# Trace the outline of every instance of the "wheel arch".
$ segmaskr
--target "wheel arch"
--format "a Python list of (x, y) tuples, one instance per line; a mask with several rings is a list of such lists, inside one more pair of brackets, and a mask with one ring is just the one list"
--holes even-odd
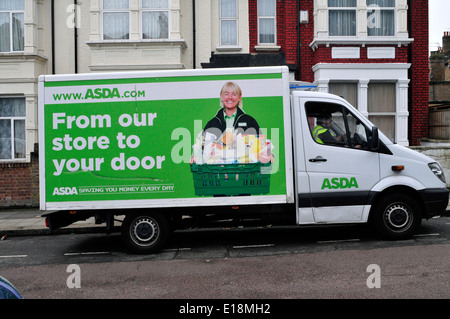
[(371, 208), (369, 214), (369, 222), (373, 217), (375, 211), (377, 207), (377, 202), (378, 202), (389, 194), (396, 193), (401, 193), (407, 195), (413, 199), (419, 205), (420, 209), (421, 218), (424, 218), (424, 213), (426, 209), (425, 205), (421, 198), (419, 191), (410, 186), (404, 185), (393, 185), (381, 190), (383, 191), (374, 192), (374, 195), (372, 199)]

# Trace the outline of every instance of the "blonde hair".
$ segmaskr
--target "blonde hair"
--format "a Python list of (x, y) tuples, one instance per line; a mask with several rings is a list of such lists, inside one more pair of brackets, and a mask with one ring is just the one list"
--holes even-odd
[[(242, 108), (243, 106), (242, 95), (242, 91), (240, 87), (237, 83), (233, 82), (229, 81), (231, 82), (226, 82), (223, 86), (220, 92), (220, 96), (222, 96), (222, 95), (226, 89), (230, 88), (234, 90), (240, 97), (240, 100), (238, 106)], [(220, 106), (222, 107), (224, 106), (221, 97), (220, 100)]]

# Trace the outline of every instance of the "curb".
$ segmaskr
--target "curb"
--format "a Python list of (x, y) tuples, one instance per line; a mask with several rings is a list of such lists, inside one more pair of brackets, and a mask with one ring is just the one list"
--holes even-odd
[(24, 229), (4, 230), (0, 230), (0, 236), (14, 237), (23, 236), (27, 236), (50, 235), (73, 234), (101, 233), (105, 233), (106, 235), (106, 230), (104, 226), (91, 226), (87, 227), (73, 227), (63, 228), (53, 231), (48, 230), (50, 229)]

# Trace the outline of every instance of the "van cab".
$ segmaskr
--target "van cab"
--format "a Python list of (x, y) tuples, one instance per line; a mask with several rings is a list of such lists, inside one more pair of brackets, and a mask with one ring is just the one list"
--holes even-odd
[[(429, 218), (439, 214), (444, 210), (448, 202), (448, 191), (445, 186), (445, 177), (441, 166), (432, 159), (408, 148), (393, 143), (357, 110), (344, 99), (332, 94), (304, 91), (292, 91), (291, 98), (293, 115), (292, 122), (295, 138), (295, 166), (298, 195), (298, 205), (297, 220), (298, 224), (343, 223), (356, 223), (372, 221), (383, 234), (392, 238), (403, 237), (414, 232), (420, 224), (421, 218)], [(330, 132), (325, 140), (320, 139), (324, 130)]]

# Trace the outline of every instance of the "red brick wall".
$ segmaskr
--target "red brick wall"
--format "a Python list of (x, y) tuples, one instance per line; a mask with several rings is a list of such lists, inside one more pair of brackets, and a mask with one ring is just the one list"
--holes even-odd
[[(286, 63), (297, 65), (297, 0), (286, 0), (284, 1), (277, 1), (277, 45), (281, 47), (279, 52), (286, 53)], [(257, 0), (249, 0), (249, 22), (250, 52), (255, 53), (262, 52), (254, 50), (258, 43), (258, 32), (257, 9)]]
[(250, 52), (254, 53), (256, 49), (254, 49), (258, 42), (257, 41), (258, 34), (257, 13), (257, 0), (249, 0), (249, 34)]
[(428, 61), (428, 0), (408, 0), (409, 12), (409, 21), (408, 26), (410, 34), (410, 38), (414, 38), (414, 42), (410, 45), (410, 54), (409, 61), (412, 65), (410, 71), (410, 92), (409, 96), (410, 106), (410, 121), (409, 126), (410, 130), (409, 135), (410, 141), (410, 145), (415, 146), (420, 145), (420, 139), (428, 136), (428, 100), (429, 96), (428, 87), (429, 75), (428, 70), (429, 66)]
[(32, 153), (32, 159), (30, 163), (4, 163), (0, 164), (0, 207), (29, 206), (39, 206), (39, 166), (37, 153)]
[(279, 1), (278, 6), (282, 6), (281, 11), (284, 19), (284, 26), (282, 27), (280, 26), (280, 22), (278, 22), (278, 34), (284, 28), (283, 32), (285, 36), (283, 46), (286, 51), (286, 60), (288, 64), (297, 64), (298, 56), (297, 45), (298, 41), (297, 26), (298, 22), (297, 5), (297, 0), (287, 0), (285, 1)]
[(300, 24), (300, 76), (299, 80), (310, 82), (314, 82), (314, 74), (312, 70), (312, 66), (317, 63), (315, 61), (315, 56), (313, 51), (309, 45), (313, 41), (314, 31), (314, 20), (313, 16), (314, 10), (313, 0), (300, 0), (300, 6), (299, 10), (307, 10), (309, 14), (309, 23), (305, 24)]

